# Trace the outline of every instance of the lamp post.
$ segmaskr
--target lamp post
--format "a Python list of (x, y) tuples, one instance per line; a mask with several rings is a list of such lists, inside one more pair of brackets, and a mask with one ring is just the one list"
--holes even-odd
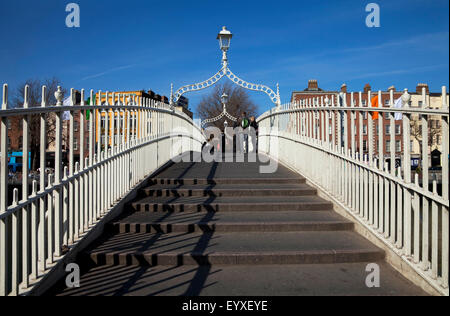
[(217, 38), (219, 41), (220, 49), (221, 49), (223, 53), (222, 60), (223, 67), (225, 68), (229, 65), (228, 64), (227, 52), (230, 46), (231, 40), (233, 35), (232, 34), (229, 30), (228, 31), (224, 25), (222, 29), (218, 34)]
[(234, 83), (242, 87), (242, 88), (254, 91), (262, 92), (268, 95), (272, 102), (279, 108), (281, 105), (281, 101), (279, 89), (279, 85), (277, 84), (276, 92), (266, 85), (251, 83), (240, 78), (231, 71), (229, 67), (227, 53), (230, 47), (231, 41), (233, 34), (224, 26), (217, 36), (222, 54), (222, 68), (214, 75), (205, 81), (193, 84), (189, 84), (181, 87), (178, 90), (174, 91), (171, 85), (171, 89), (170, 105), (174, 106), (183, 94), (190, 92), (202, 90), (210, 87), (214, 85), (226, 76)]
[(221, 95), (221, 100), (223, 107), (223, 112), (226, 112), (226, 106), (228, 99), (228, 95), (225, 93), (223, 93), (222, 97)]

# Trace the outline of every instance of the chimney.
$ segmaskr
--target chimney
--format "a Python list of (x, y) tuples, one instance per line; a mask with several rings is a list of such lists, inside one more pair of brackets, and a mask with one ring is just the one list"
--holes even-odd
[(391, 86), (388, 88), (388, 92), (392, 91), (395, 92), (396, 90), (395, 86)]
[(346, 93), (347, 93), (347, 85), (344, 83), (341, 87), (341, 92)]
[(370, 84), (367, 83), (364, 87), (364, 93), (369, 93), (367, 92), (371, 91), (371, 87)]
[(308, 90), (317, 91), (319, 90), (318, 85), (318, 81), (316, 80), (309, 80), (308, 83)]
[(422, 94), (422, 89), (425, 88), (426, 90), (426, 94), (429, 94), (429, 89), (428, 84), (423, 83), (419, 83), (416, 88), (416, 93), (418, 94)]

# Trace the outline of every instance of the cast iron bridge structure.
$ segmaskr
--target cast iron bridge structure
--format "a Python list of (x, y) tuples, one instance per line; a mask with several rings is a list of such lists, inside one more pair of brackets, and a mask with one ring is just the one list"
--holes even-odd
[[(42, 87), (43, 102), (39, 107), (29, 105), (29, 87), (25, 88), (23, 108), (9, 108), (8, 87), (4, 84), (0, 122), (0, 295), (388, 295), (425, 294), (448, 295), (449, 206), (448, 185), (448, 111), (447, 94), (443, 88), (442, 107), (435, 109), (428, 108), (426, 96), (421, 109), (408, 106), (409, 95), (405, 90), (403, 107), (394, 107), (393, 95), (389, 105), (382, 104), (377, 108), (363, 106), (362, 99), (371, 100), (371, 92), (351, 97), (351, 104), (335, 95), (276, 106), (258, 118), (259, 127), (258, 154), (216, 153), (213, 161), (205, 162), (200, 154), (205, 138), (202, 129), (188, 117), (167, 104), (135, 96), (96, 92), (98, 104), (85, 104), (85, 91), (81, 90), (81, 102), (77, 103), (72, 88), (70, 105), (63, 105), (61, 88), (56, 93), (56, 104), (47, 104), (47, 89)], [(22, 187), (11, 189), (8, 179), (8, 121), (13, 117), (19, 117), (22, 123), (23, 150)], [(395, 130), (396, 113), (402, 114), (403, 134), (402, 166), (388, 165), (376, 155), (376, 145), (383, 153), (384, 140), (394, 137), (390, 143), (394, 147), (396, 135), (378, 135), (378, 145), (375, 140), (375, 126), (384, 131), (382, 118), (390, 120), (391, 132)], [(435, 182), (429, 187), (428, 120), (437, 117), (442, 121), (442, 190)], [(410, 166), (410, 119), (419, 114), (422, 127), (422, 178), (412, 174)], [(30, 127), (31, 121), (38, 122), (40, 133), (39, 172), (34, 178), (29, 178)], [(49, 123), (55, 126), (53, 171), (49, 172), (46, 156)], [(74, 264), (81, 269), (80, 287), (66, 287), (66, 268)], [(373, 266), (380, 269), (381, 287), (367, 287), (366, 279)], [(363, 126), (363, 117), (367, 117), (368, 153), (361, 153)], [(63, 158), (62, 145), (64, 138), (67, 142), (67, 163)], [(74, 142), (79, 145), (79, 160), (75, 159)], [(395, 148), (390, 148), (391, 161), (395, 161)], [(90, 91), (90, 100), (94, 100), (94, 92)]]

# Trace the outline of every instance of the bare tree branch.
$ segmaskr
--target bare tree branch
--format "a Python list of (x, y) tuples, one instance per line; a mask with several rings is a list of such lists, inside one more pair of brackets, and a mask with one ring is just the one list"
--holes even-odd
[[(12, 108), (22, 108), (24, 103), (25, 86), (29, 85), (29, 107), (36, 107), (41, 106), (42, 98), (42, 87), (44, 84), (47, 88), (47, 92), (44, 97), (48, 106), (55, 106), (56, 100), (53, 94), (57, 91), (57, 87), (61, 85), (60, 79), (55, 78), (52, 78), (44, 80), (34, 79), (29, 79), (19, 86), (19, 88), (14, 92), (12, 100)], [(37, 155), (40, 149), (40, 115), (31, 115), (29, 119), (30, 141), (30, 147), (32, 164), (31, 168), (35, 171), (37, 162)], [(56, 129), (55, 122), (55, 113), (49, 113), (45, 115), (47, 140), (47, 148), (53, 144), (55, 140), (55, 133)], [(65, 95), (67, 95), (67, 89), (62, 89)]]
[[(197, 108), (197, 115), (203, 120), (215, 117), (221, 114), (223, 110), (221, 99), (221, 97), (224, 93), (228, 95), (227, 112), (238, 119), (243, 111), (250, 115), (256, 115), (257, 107), (251, 100), (247, 91), (240, 87), (235, 86), (228, 82), (222, 84), (216, 85), (210, 95), (203, 97)], [(219, 128), (223, 128), (224, 119), (211, 124)]]

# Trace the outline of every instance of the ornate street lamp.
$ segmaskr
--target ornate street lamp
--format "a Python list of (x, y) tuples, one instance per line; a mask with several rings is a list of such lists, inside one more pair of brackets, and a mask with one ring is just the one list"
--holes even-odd
[(244, 88), (249, 90), (263, 92), (267, 94), (273, 103), (280, 107), (281, 103), (278, 83), (277, 86), (276, 92), (267, 86), (265, 85), (249, 83), (241, 79), (232, 72), (228, 65), (227, 51), (228, 52), (233, 34), (224, 26), (217, 36), (222, 54), (222, 68), (212, 77), (202, 82), (183, 86), (174, 92), (172, 83), (171, 90), (170, 105), (172, 106), (177, 103), (182, 95), (188, 92), (203, 90), (212, 86), (226, 76), (234, 83)]
[(221, 101), (223, 105), (223, 109), (226, 110), (226, 106), (228, 99), (228, 95), (226, 93), (223, 93), (222, 97), (221, 95)]
[[(213, 118), (207, 119), (202, 122), (202, 126), (206, 125), (206, 124), (215, 122), (223, 118), (224, 117), (229, 119), (234, 122), (237, 122), (237, 118), (233, 117), (232, 115), (228, 113), (226, 107), (228, 100), (228, 95), (225, 93), (223, 93), (221, 97), (221, 101), (223, 108), (222, 112), (217, 116)], [(225, 118), (224, 126), (225, 124), (225, 129), (228, 125), (228, 123)]]
[(221, 51), (222, 49), (223, 55), (222, 60), (224, 67), (226, 67), (228, 59), (227, 58), (227, 52), (230, 46), (231, 41), (232, 37), (232, 33), (223, 26), (222, 30), (218, 34), (217, 38), (219, 41)]

